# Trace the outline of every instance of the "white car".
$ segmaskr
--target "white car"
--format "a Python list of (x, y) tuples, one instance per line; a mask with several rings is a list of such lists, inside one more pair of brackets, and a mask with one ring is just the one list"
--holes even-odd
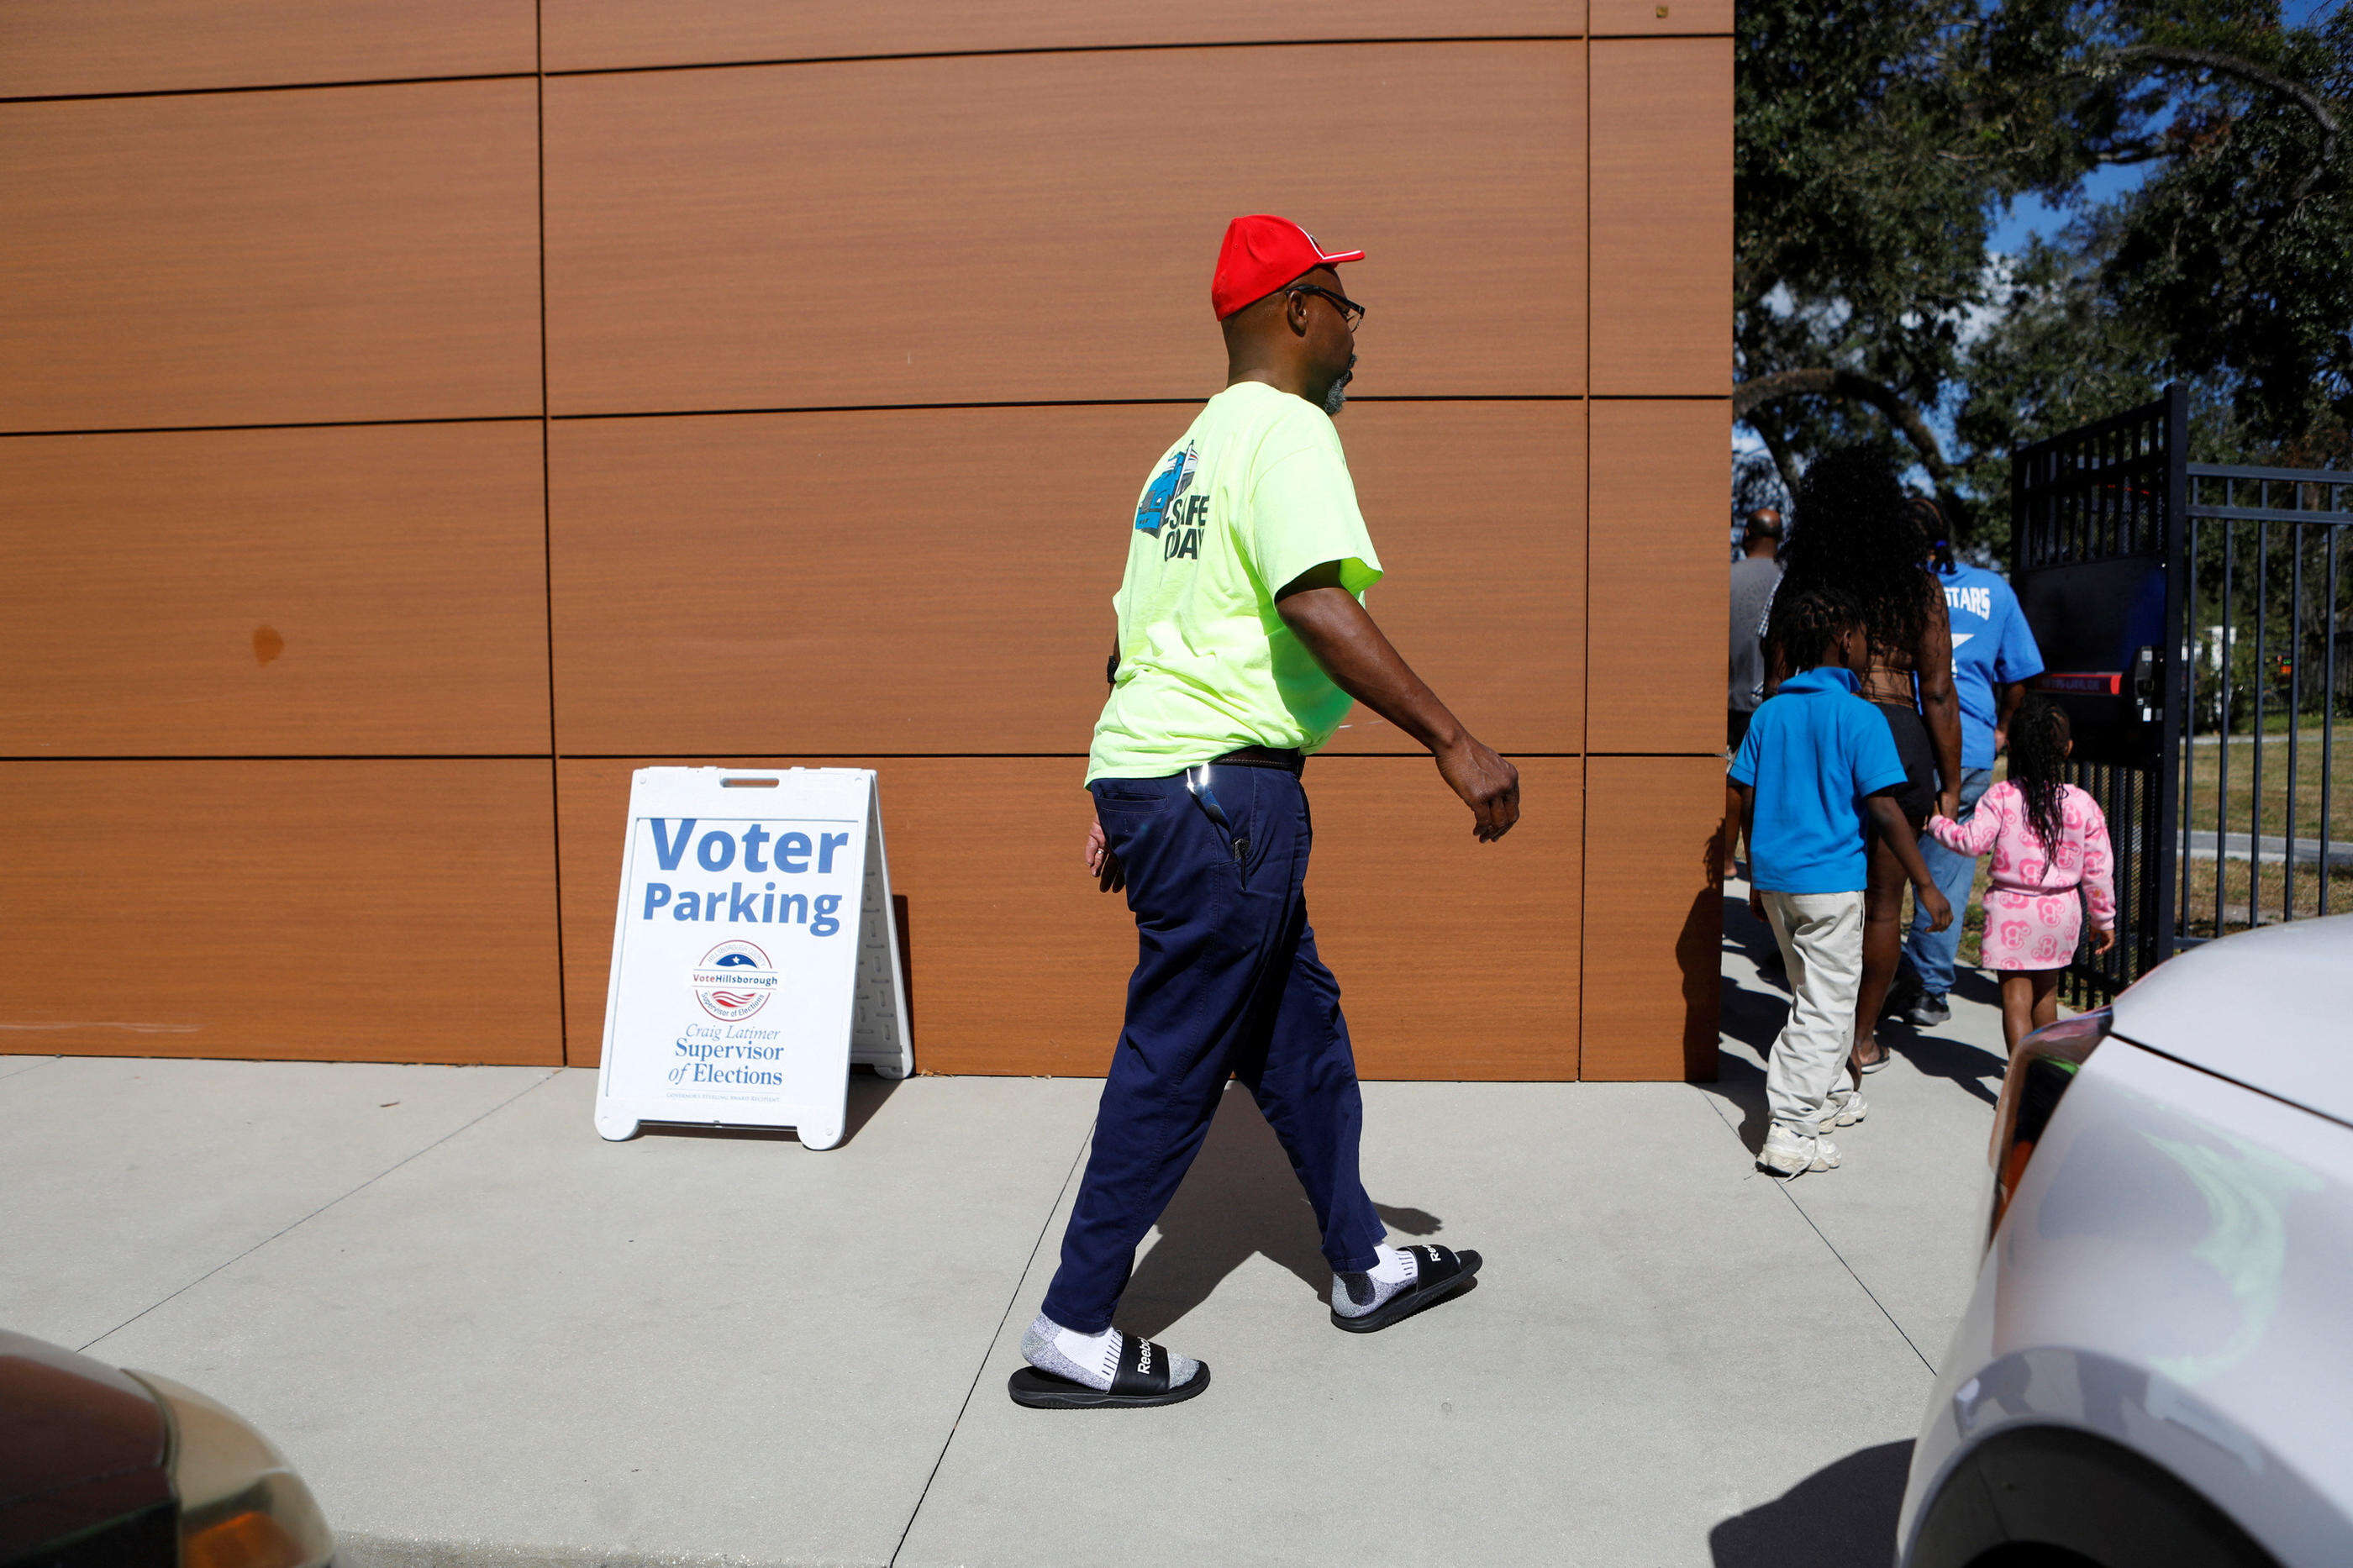
[(2353, 915), (2289, 923), (2228, 938), (2178, 955), (2120, 995), (2112, 1009), (2063, 1021), (2023, 1041), (2009, 1069), (1996, 1117), (1986, 1251), (1969, 1307), (1944, 1362), (1914, 1455), (1897, 1534), (1902, 1568), (2161, 1568), (2167, 1564), (2329, 1568), (2353, 1564)]

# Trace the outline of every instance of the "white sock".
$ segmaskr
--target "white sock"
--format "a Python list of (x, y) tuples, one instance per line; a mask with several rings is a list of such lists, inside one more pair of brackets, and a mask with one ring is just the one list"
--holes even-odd
[[(1114, 1328), (1095, 1335), (1087, 1335), (1058, 1325), (1041, 1312), (1024, 1333), (1021, 1349), (1025, 1360), (1037, 1369), (1107, 1392), (1116, 1373), (1123, 1340), (1121, 1332)], [(1197, 1362), (1171, 1352), (1168, 1369), (1171, 1388), (1190, 1381)]]
[(1361, 1316), (1377, 1307), (1418, 1279), (1418, 1258), (1410, 1252), (1384, 1246), (1377, 1247), (1377, 1264), (1372, 1269), (1357, 1274), (1335, 1274), (1331, 1299), (1333, 1309), (1346, 1317)]

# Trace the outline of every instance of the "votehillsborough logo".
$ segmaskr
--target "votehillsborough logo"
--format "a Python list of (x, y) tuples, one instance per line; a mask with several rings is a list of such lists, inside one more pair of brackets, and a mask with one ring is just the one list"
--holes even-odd
[(748, 942), (729, 941), (713, 947), (691, 972), (690, 984), (702, 1007), (713, 1017), (727, 1021), (746, 1020), (760, 1012), (774, 993), (779, 980), (765, 951)]
[(1175, 511), (1178, 500), (1190, 489), (1198, 470), (1198, 454), (1190, 441), (1181, 450), (1170, 454), (1154, 476), (1135, 513), (1134, 528), (1157, 537)]

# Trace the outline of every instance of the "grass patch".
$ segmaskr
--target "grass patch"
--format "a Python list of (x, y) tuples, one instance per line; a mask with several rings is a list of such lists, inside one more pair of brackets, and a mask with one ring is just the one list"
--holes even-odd
[[(2199, 738), (2187, 747), (2190, 756), (2187, 821), (2193, 831), (2255, 832), (2277, 836), (2313, 838), (2321, 837), (2324, 779), (2327, 783), (2329, 836), (2337, 842), (2353, 843), (2353, 721), (2337, 724), (2330, 754), (2324, 758), (2324, 730), (2309, 724), (2295, 733), (2295, 767), (2291, 772), (2291, 740), (2287, 733)], [(2260, 811), (2255, 773), (2261, 757)], [(2228, 795), (2221, 794), (2227, 764)]]
[[(2189, 860), (2187, 899), (2177, 916), (2179, 929), (2184, 936), (2211, 937), (2250, 929), (2253, 925), (2276, 923), (2290, 913), (2296, 919), (2353, 912), (2353, 871), (2332, 869), (2324, 884), (2319, 865), (2299, 865), (2290, 868), (2271, 861), (2257, 867), (2247, 861)], [(2218, 888), (2221, 900), (2220, 923), (2215, 916)]]

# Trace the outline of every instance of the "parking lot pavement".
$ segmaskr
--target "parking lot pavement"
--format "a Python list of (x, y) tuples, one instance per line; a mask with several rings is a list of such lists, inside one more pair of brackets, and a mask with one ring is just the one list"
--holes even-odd
[(79, 1349), (321, 1212), (544, 1079), (555, 1069), (91, 1058), (0, 1059), (0, 1326)]
[(1201, 1158), (1140, 1259), (1124, 1321), (1213, 1365), (1209, 1393), (1166, 1412), (1041, 1413), (1013, 1407), (1003, 1387), (1050, 1270), (1099, 1085), (1085, 1079), (856, 1079), (850, 1138), (822, 1154), (779, 1135), (662, 1134), (607, 1145), (590, 1130), (593, 1072), (68, 1059), (0, 1077), (0, 1107), (23, 1136), (0, 1150), (0, 1190), (35, 1198), (0, 1289), (0, 1321), (191, 1382), (250, 1415), (295, 1457), (342, 1532), (345, 1568), (565, 1564), (1297, 1564), (1359, 1552), (1395, 1564), (1624, 1564), (1630, 1568), (1884, 1568), (1909, 1446), (1945, 1336), (1966, 1297), (1999, 1031), (1981, 1003), (1958, 998), (1954, 1026), (1898, 1045), (1841, 1169), (1784, 1186), (1753, 1170), (1762, 1058), (1779, 1012), (1738, 908), (1727, 921), (1725, 1075), (1720, 1084), (1368, 1084), (1366, 1177), (1396, 1237), (1481, 1249), (1488, 1265), (1462, 1299), (1372, 1337), (1331, 1329), (1314, 1226), (1278, 1147), (1246, 1098), (1231, 1090)]
[[(1366, 1178), (1396, 1232), (1482, 1250), (1487, 1265), (1467, 1296), (1375, 1336), (1345, 1335), (1328, 1323), (1314, 1227), (1270, 1133), (1240, 1089), (1230, 1089), (1194, 1183), (1138, 1267), (1135, 1323), (1213, 1366), (1208, 1394), (1166, 1412), (1048, 1414), (1014, 1407), (1003, 1389), (1053, 1261), (1041, 1250), (897, 1562), (904, 1567), (1303, 1563), (1356, 1555), (1413, 1564), (1713, 1564), (1711, 1531), (1857, 1451), (1910, 1436), (1927, 1388), (1925, 1368), (1694, 1092), (1681, 1085), (1369, 1084)], [(1812, 1563), (1883, 1563), (1894, 1500), (1790, 1523)]]
[[(1996, 984), (1979, 971), (1962, 970), (1952, 997), (1950, 1021), (1927, 1030), (1889, 1020), (1880, 1029), (1893, 1058), (1888, 1068), (1863, 1079), (1869, 1113), (1862, 1124), (1833, 1134), (1844, 1159), (1841, 1168), (1788, 1183), (1784, 1192), (1930, 1366), (1938, 1363), (1967, 1303), (1977, 1268), (1989, 1175), (1987, 1156), (1993, 1105), (2006, 1067)], [(1769, 929), (1747, 913), (1746, 885), (1735, 882), (1726, 895), (1720, 1077), (1706, 1089), (1751, 1151), (1763, 1140), (1765, 1056), (1787, 1013), (1788, 996)]]
[(278, 1437), (311, 1481), (353, 1563), (570, 1561), (666, 1563), (681, 1554), (759, 1563), (881, 1563), (892, 1554), (1087, 1132), (1093, 1085), (1008, 1079), (859, 1081), (846, 1143), (818, 1154), (785, 1137), (656, 1133), (610, 1145), (592, 1131), (595, 1073), (571, 1069), (97, 1344), (93, 1355), (158, 1370), (216, 1394)]

